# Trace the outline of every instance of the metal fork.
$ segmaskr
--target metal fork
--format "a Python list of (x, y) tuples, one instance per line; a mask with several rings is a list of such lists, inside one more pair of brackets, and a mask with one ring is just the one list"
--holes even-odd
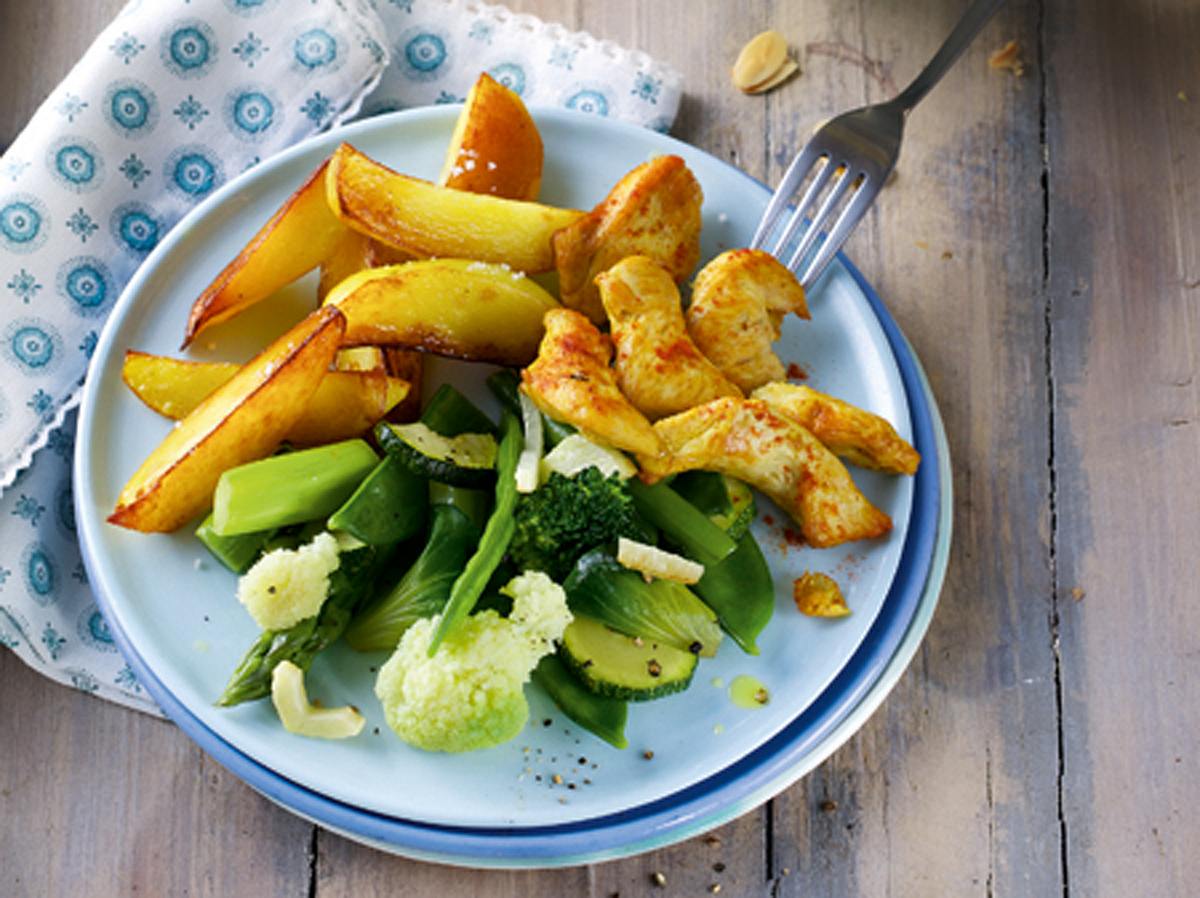
[[(766, 209), (751, 242), (751, 248), (767, 250), (787, 265), (806, 290), (815, 283), (868, 209), (895, 166), (899, 154), (906, 114), (930, 91), (1005, 0), (974, 0), (938, 52), (907, 88), (889, 102), (864, 107), (840, 115), (819, 128), (790, 165)], [(831, 221), (832, 225), (813, 257), (807, 258)], [(799, 202), (792, 206), (793, 197), (807, 180), (808, 184)], [(790, 205), (793, 213), (780, 230), (781, 220)], [(849, 199), (837, 218), (833, 217), (848, 195)], [(807, 223), (807, 227), (793, 248), (798, 233)], [(820, 200), (815, 215), (808, 211)]]

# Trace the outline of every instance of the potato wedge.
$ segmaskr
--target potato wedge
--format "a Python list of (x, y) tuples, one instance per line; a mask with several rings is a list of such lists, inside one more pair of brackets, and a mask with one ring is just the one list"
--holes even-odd
[(518, 200), (536, 201), (540, 187), (544, 152), (539, 132), (520, 97), (485, 73), (481, 74), (469, 92), (457, 122), (438, 183), (448, 188)]
[(390, 422), (407, 423), (418, 420), (421, 414), (422, 392), (424, 377), (424, 354), (418, 351), (388, 347), (384, 347), (385, 370), (390, 377), (409, 384), (408, 394), (385, 415)]
[(858, 489), (842, 462), (801, 425), (776, 413), (763, 401), (722, 398), (657, 422), (653, 429), (667, 447), (667, 454), (656, 457), (638, 456), (645, 480), (693, 469), (716, 471), (746, 481), (772, 499), (797, 522), (807, 543), (817, 548), (829, 547), (853, 540), (879, 537), (890, 531), (892, 523), (888, 515), (874, 506)]
[(582, 217), (582, 212), (451, 189), (399, 174), (367, 157), (348, 144), (342, 144), (330, 159), (326, 180), (328, 204), (346, 225), (387, 245), (419, 257), (456, 258), (508, 264), (515, 269), (528, 272), (549, 271), (553, 266), (551, 235)]
[(120, 493), (109, 523), (147, 532), (171, 532), (201, 514), (210, 506), (215, 485), (224, 470), (268, 455), (297, 422), (328, 369), (344, 333), (345, 319), (337, 307), (325, 306), (311, 314), (257, 355), (173, 428), (133, 474)]
[[(387, 375), (383, 368), (330, 371), (323, 377), (299, 419), (285, 434), (284, 439), (298, 445), (317, 445), (363, 435), (409, 394), (410, 383)], [(123, 380), (135, 395), (156, 412), (176, 420), (185, 417), (215, 390), (233, 377), (241, 367), (232, 363), (195, 362), (127, 350), (122, 371)]]
[(915, 475), (920, 463), (920, 454), (901, 437), (886, 419), (844, 401), (802, 385), (787, 383), (769, 383), (754, 391), (752, 398), (763, 401), (774, 411), (803, 425), (835, 454), (859, 466), (896, 474)]
[(389, 345), (474, 361), (485, 361), (508, 366), (523, 366), (534, 359), (543, 331), (543, 315), (559, 306), (553, 297), (530, 279), (499, 265), (456, 259), (418, 261), (368, 270), (347, 278), (327, 298), (325, 303), (339, 306), (347, 318), (344, 345)]
[(670, 155), (657, 157), (632, 169), (614, 186), (606, 198), (588, 214), (553, 236), (554, 262), (560, 278), (560, 292), (564, 306), (582, 311), (600, 326), (606, 320), (594, 278), (627, 256), (644, 255), (664, 266), (676, 283), (684, 282), (699, 261), (702, 193), (699, 183), (681, 157)]
[(228, 264), (192, 305), (182, 346), (190, 344), (197, 334), (209, 327), (232, 317), (252, 305), (270, 296), (282, 287), (315, 268), (331, 255), (345, 234), (346, 228), (330, 210), (325, 197), (325, 174), (328, 163), (323, 163), (263, 226), (236, 257)]

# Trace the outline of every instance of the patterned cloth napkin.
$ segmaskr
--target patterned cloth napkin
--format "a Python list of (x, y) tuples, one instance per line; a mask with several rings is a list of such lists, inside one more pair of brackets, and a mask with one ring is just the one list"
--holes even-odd
[(0, 641), (43, 674), (92, 694), (145, 710), (157, 710), (120, 654), (89, 590), (76, 538), (70, 475), (76, 406), (99, 329), (126, 281), (166, 232), (212, 190), (290, 144), (354, 117), (426, 104), (460, 102), (482, 69), (521, 95), (527, 104), (564, 107), (668, 130), (679, 108), (680, 76), (647, 56), (498, 7), (455, 0), (133, 0), (99, 37), (0, 160), (0, 490)]

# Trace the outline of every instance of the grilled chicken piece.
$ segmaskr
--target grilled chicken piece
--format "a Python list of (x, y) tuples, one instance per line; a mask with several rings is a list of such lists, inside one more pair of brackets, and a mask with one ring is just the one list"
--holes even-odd
[(747, 393), (766, 383), (785, 379), (785, 368), (772, 349), (772, 343), (779, 338), (783, 317), (790, 311), (805, 319), (809, 317), (804, 291), (792, 273), (771, 255), (760, 250), (740, 249), (725, 252), (708, 263), (696, 278), (686, 319), (688, 331), (698, 347), (727, 377)]
[(655, 261), (645, 256), (630, 256), (596, 278), (616, 348), (615, 370), (619, 386), (630, 402), (651, 420), (682, 412), (692, 407), (722, 396), (742, 396), (741, 391), (704, 357), (687, 333), (678, 290), (669, 273)]
[(552, 242), (563, 304), (587, 314), (596, 325), (604, 323), (604, 314), (594, 277), (629, 255), (646, 255), (662, 264), (678, 284), (689, 276), (699, 261), (702, 192), (699, 183), (680, 157), (669, 155), (655, 158), (634, 168), (617, 183), (606, 198), (584, 217), (555, 233)]
[(770, 497), (797, 522), (806, 541), (814, 547), (829, 547), (853, 540), (878, 537), (891, 531), (891, 518), (871, 504), (856, 487), (844, 465), (804, 427), (776, 413), (763, 401), (722, 398), (656, 423), (655, 429), (666, 445), (669, 454), (658, 458), (639, 458), (645, 475), (655, 478), (690, 469), (712, 470), (744, 480)]
[(617, 385), (615, 375), (609, 366), (613, 351), (612, 343), (581, 313), (566, 309), (551, 309), (544, 316), (545, 334), (540, 344), (537, 359), (521, 373), (525, 391), (543, 412), (556, 420), (572, 424), (586, 435), (615, 447), (654, 459), (664, 447), (650, 423), (623, 395)]
[(763, 401), (774, 411), (804, 426), (835, 454), (859, 466), (896, 474), (914, 475), (920, 462), (920, 455), (884, 418), (806, 386), (787, 383), (769, 383), (755, 390), (751, 398)]

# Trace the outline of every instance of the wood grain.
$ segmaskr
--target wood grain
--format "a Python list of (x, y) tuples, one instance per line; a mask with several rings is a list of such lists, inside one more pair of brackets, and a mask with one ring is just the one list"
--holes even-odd
[(1048, 4), (1046, 38), (1050, 182), (1049, 209), (1050, 284), (1055, 426), (1057, 607), (1061, 642), (1064, 764), (1063, 807), (1070, 889), (1079, 895), (1194, 895), (1200, 876), (1197, 756), (1200, 710), (1196, 685), (1200, 680), (1200, 556), (1196, 551), (1200, 504), (1194, 473), (1200, 442), (1197, 369), (1197, 305), (1200, 297), (1200, 86), (1195, 47), (1200, 46), (1200, 9), (1194, 4), (1096, 2), (1065, 11)]
[[(955, 470), (956, 532), (949, 576), (933, 626), (911, 670), (869, 724), (822, 768), (776, 801), (774, 875), (789, 867), (781, 895), (1047, 895), (1060, 893), (1056, 791), (1056, 715), (1049, 613), (1051, 589), (1047, 519), (1049, 424), (1045, 380), (1039, 71), (1031, 70), (1022, 80), (987, 68), (987, 54), (1011, 38), (1036, 48), (1036, 18), (1033, 4), (1010, 5), (910, 118), (897, 177), (851, 240), (848, 251), (882, 295), (926, 365), (949, 432)], [(806, 80), (791, 87), (798, 97), (772, 117), (771, 140), (801, 144), (815, 122), (849, 105), (878, 101), (916, 74), (959, 15), (960, 5), (906, 2), (821, 5), (817, 17), (799, 10), (787, 30), (808, 29), (823, 50), (807, 59)]]

